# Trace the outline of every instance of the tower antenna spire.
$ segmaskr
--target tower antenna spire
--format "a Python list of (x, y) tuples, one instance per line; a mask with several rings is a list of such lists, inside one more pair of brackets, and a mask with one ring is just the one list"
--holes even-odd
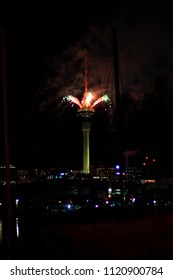
[(87, 52), (86, 50), (85, 59), (85, 93), (89, 92), (88, 91), (88, 63), (87, 56)]

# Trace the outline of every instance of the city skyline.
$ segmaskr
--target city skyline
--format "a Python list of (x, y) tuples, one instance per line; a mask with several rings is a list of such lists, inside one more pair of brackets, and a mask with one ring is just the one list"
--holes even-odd
[[(41, 4), (38, 9), (27, 4), (8, 8), (8, 15), (2, 7), (0, 49), (2, 54), (0, 60), (0, 147), (0, 259), (17, 260), (76, 260), (80, 259), (89, 260), (115, 260), (119, 258), (127, 260), (155, 260), (171, 259), (173, 250), (172, 242), (173, 178), (173, 136), (172, 132), (173, 114), (173, 28), (172, 3), (167, 1), (163, 3), (156, 1), (144, 2), (136, 1), (118, 0), (113, 3), (69, 3)], [(163, 274), (162, 266), (153, 266), (147, 273), (159, 275)], [(146, 267), (142, 266), (137, 274), (146, 274)], [(17, 270), (22, 275), (27, 274), (25, 269)], [(107, 265), (105, 275), (111, 274)], [(97, 275), (101, 269), (97, 269)]]

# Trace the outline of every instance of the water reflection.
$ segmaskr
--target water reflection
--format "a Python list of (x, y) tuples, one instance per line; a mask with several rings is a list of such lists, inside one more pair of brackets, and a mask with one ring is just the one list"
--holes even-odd
[[(16, 219), (16, 236), (19, 237), (19, 231), (20, 233), (19, 226), (19, 221), (17, 217)], [(0, 219), (0, 243), (2, 243), (2, 219)]]
[(16, 219), (16, 234), (18, 238), (19, 236), (19, 221), (17, 217)]

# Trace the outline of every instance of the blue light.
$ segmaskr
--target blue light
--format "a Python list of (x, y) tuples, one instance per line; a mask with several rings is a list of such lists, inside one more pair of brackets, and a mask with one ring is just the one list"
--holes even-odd
[(117, 165), (115, 166), (118, 171), (120, 168), (120, 167), (121, 166)]

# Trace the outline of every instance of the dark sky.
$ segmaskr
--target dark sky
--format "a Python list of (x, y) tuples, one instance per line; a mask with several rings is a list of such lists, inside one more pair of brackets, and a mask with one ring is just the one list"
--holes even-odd
[[(115, 97), (113, 65), (112, 28), (117, 28), (118, 53), (120, 68), (120, 87), (123, 115), (123, 150), (138, 149), (156, 158), (161, 169), (171, 174), (172, 170), (173, 150), (172, 144), (173, 138), (171, 129), (173, 121), (173, 35), (173, 21), (169, 4), (164, 1), (164, 6), (155, 1), (148, 3), (140, 3), (136, 1), (117, 1), (114, 6), (102, 4), (94, 8), (82, 6), (79, 12), (59, 8), (53, 12), (30, 14), (30, 19), (24, 12), (10, 24), (4, 24), (7, 36), (7, 50), (9, 121), (10, 155), (11, 163), (21, 168), (39, 166), (68, 166), (74, 168), (82, 168), (82, 139), (81, 124), (77, 115), (77, 108), (61, 102), (63, 96), (69, 93), (81, 97), (83, 92), (82, 81), (78, 79), (81, 74), (84, 57), (84, 50), (87, 49), (88, 53), (89, 87), (95, 90), (106, 88), (112, 101), (112, 108), (105, 112), (105, 105), (98, 106), (93, 119), (91, 134), (91, 163), (96, 165), (101, 164), (116, 164), (116, 129), (112, 122), (112, 112), (115, 107)], [(4, 161), (4, 150), (1, 144), (0, 163)], [(3, 132), (3, 125), (1, 121), (1, 128)], [(3, 144), (3, 136), (0, 140)]]

